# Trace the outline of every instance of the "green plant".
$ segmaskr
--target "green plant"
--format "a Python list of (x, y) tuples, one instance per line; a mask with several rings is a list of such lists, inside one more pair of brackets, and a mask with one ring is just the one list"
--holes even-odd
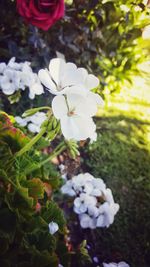
[[(64, 239), (65, 229), (65, 220), (62, 211), (54, 201), (52, 197), (52, 192), (58, 189), (60, 182), (60, 178), (48, 160), (44, 167), (38, 164), (46, 160), (42, 153), (38, 153), (32, 150), (19, 156), (16, 156), (18, 151), (30, 143), (30, 139), (18, 129), (14, 127), (9, 118), (6, 114), (1, 113), (0, 116), (0, 195), (0, 238), (1, 250), (0, 265), (4, 267), (7, 266), (58, 266), (59, 260), (60, 250), (56, 255), (57, 246), (59, 246), (59, 241), (66, 248)], [(51, 221), (55, 221), (59, 227), (59, 234), (51, 235), (48, 230), (48, 225)], [(64, 266), (68, 266), (69, 262)]]

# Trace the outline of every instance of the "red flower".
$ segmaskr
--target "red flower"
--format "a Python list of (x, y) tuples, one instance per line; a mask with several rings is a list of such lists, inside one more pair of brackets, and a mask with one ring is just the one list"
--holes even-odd
[(26, 22), (36, 26), (46, 31), (47, 30), (58, 20), (64, 15), (64, 0), (17, 0), (17, 9), (20, 15), (24, 18)]

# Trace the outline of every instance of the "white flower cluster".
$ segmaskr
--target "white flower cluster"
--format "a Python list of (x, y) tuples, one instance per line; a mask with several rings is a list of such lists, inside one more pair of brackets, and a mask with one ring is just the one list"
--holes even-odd
[(52, 94), (56, 95), (52, 102), (52, 109), (55, 117), (60, 120), (61, 128), (63, 134), (66, 139), (84, 140), (88, 138), (95, 140), (96, 138), (96, 126), (92, 118), (97, 112), (98, 105), (103, 105), (103, 101), (101, 97), (97, 94), (93, 93), (91, 90), (99, 85), (99, 81), (98, 78), (91, 74), (88, 74), (87, 70), (83, 68), (77, 68), (76, 64), (70, 63), (66, 63), (64, 59), (59, 58), (55, 58), (50, 61), (49, 70), (45, 69), (41, 69), (38, 74), (40, 80), (49, 91)]
[(11, 58), (7, 65), (4, 63), (0, 63), (0, 88), (5, 95), (11, 95), (20, 89), (25, 90), (28, 86), (29, 90), (29, 97), (30, 99), (34, 99), (35, 95), (41, 95), (44, 91), (37, 74), (33, 72), (29, 62), (17, 63), (15, 61), (15, 57)]
[(80, 224), (82, 228), (89, 228), (94, 229), (97, 227), (108, 227), (112, 224), (114, 220), (114, 216), (115, 216), (119, 209), (119, 205), (114, 202), (113, 196), (111, 191), (108, 187), (107, 189), (106, 186), (102, 179), (93, 177), (90, 173), (86, 173), (84, 174), (80, 174), (67, 181), (66, 184), (62, 186), (61, 191), (64, 194), (66, 194), (72, 197), (75, 197), (74, 201), (74, 205), (73, 209), (79, 216)]
[(45, 113), (43, 112), (38, 112), (34, 114), (34, 115), (26, 117), (27, 118), (22, 118), (18, 116), (15, 117), (16, 122), (21, 126), (23, 126), (21, 127), (27, 126), (29, 131), (34, 133), (38, 133), (40, 130), (41, 125), (46, 119), (47, 118)]
[(121, 263), (116, 264), (118, 263), (103, 263), (103, 267), (131, 267), (125, 262), (119, 262)]

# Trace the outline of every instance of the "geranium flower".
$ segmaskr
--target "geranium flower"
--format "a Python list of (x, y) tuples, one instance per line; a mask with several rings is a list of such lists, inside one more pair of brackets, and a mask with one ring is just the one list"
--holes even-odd
[(17, 89), (19, 89), (20, 77), (19, 73), (16, 71), (14, 71), (10, 69), (5, 69), (3, 75), (4, 76), (0, 76), (0, 86), (4, 94), (8, 95), (12, 95), (16, 90)]
[(61, 127), (62, 132), (65, 138), (67, 139), (84, 140), (91, 137), (94, 133), (96, 129), (96, 126), (91, 117), (92, 115), (93, 117), (93, 113), (94, 107), (95, 109), (95, 103), (93, 109), (92, 105), (88, 106), (87, 103), (87, 98), (77, 94), (68, 94), (65, 96), (60, 95), (55, 97), (52, 102), (52, 108), (54, 115), (57, 119), (60, 119)]
[(40, 130), (41, 125), (46, 119), (47, 118), (45, 113), (43, 112), (38, 112), (34, 114), (34, 115), (26, 117), (27, 118), (22, 118), (18, 116), (15, 117), (16, 122), (21, 126), (23, 127), (27, 125), (29, 131), (30, 131), (34, 133), (38, 133)]
[(85, 68), (78, 68), (75, 64), (68, 62), (67, 64), (64, 59), (59, 58), (55, 58), (50, 61), (49, 68), (49, 70), (45, 69), (46, 70), (43, 69), (39, 71), (39, 77), (44, 86), (48, 88), (48, 89), (51, 93), (56, 95), (61, 94), (72, 93), (85, 94), (90, 90), (98, 86), (99, 82), (98, 78), (93, 75), (88, 73)]
[(29, 90), (29, 97), (30, 99), (34, 99), (35, 95), (40, 95), (44, 92), (42, 84), (41, 84), (37, 74), (33, 72), (31, 67), (30, 66), (30, 62), (23, 62), (19, 63), (15, 62), (15, 57), (14, 57), (9, 60), (9, 61), (7, 65), (4, 63), (0, 63), (0, 87), (4, 94), (9, 95), (16, 93), (14, 92), (20, 90), (18, 89), (25, 90), (28, 86)]
[(119, 209), (119, 205), (114, 202), (113, 196), (111, 190), (107, 188), (104, 182), (101, 178), (94, 178), (91, 174), (87, 173), (83, 174), (81, 173), (65, 183), (61, 189), (62, 193), (64, 193), (70, 196), (75, 196), (73, 204), (73, 209), (75, 213), (79, 215), (80, 224), (82, 228), (89, 228), (94, 229), (97, 227), (109, 227), (113, 222), (115, 216)]
[(97, 227), (108, 227), (112, 224), (114, 220), (114, 216), (115, 216), (119, 209), (119, 205), (117, 203), (113, 203), (109, 204), (110, 203), (106, 202), (100, 206), (99, 209), (99, 214), (100, 214), (98, 218), (97, 219)]
[(61, 187), (61, 192), (64, 194), (66, 194), (70, 196), (75, 196), (76, 194), (76, 193), (72, 187), (72, 181), (70, 180), (68, 181), (67, 182), (67, 183)]
[(95, 204), (96, 206), (97, 200), (96, 198), (85, 193), (81, 193), (79, 197), (77, 197), (74, 201), (74, 210), (77, 214), (81, 214), (86, 212), (89, 206), (93, 206), (94, 208)]
[(84, 229), (88, 228), (93, 229), (97, 228), (96, 227), (96, 220), (95, 219), (90, 217), (88, 214), (84, 213), (85, 214), (81, 214), (79, 215), (80, 223), (81, 227)]
[(28, 63), (29, 62), (25, 62), (22, 67), (22, 71), (20, 73), (20, 87), (23, 91), (27, 86), (29, 89), (29, 97), (30, 99), (34, 99), (35, 95), (42, 95), (40, 94), (44, 93), (43, 86), (41, 84), (37, 74), (33, 72), (31, 68)]

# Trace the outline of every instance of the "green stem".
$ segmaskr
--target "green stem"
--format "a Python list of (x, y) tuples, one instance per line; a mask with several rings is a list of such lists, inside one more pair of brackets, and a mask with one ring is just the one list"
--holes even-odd
[(41, 167), (45, 164), (51, 160), (55, 157), (59, 155), (60, 153), (66, 149), (66, 148), (67, 147), (63, 146), (59, 149), (55, 149), (53, 152), (48, 158), (44, 160), (40, 163), (40, 167)]
[(28, 171), (24, 173), (27, 175), (36, 170), (40, 168), (48, 162), (52, 160), (53, 158), (57, 156), (63, 151), (67, 148), (66, 147), (64, 143), (63, 141), (62, 143), (58, 145), (49, 157), (39, 163), (39, 164), (32, 168), (27, 170)]
[(32, 146), (41, 138), (46, 131), (46, 129), (44, 126), (39, 133), (32, 139), (31, 140), (29, 143), (24, 146), (21, 150), (17, 152), (15, 156), (18, 157), (25, 153), (25, 152), (29, 151)]

